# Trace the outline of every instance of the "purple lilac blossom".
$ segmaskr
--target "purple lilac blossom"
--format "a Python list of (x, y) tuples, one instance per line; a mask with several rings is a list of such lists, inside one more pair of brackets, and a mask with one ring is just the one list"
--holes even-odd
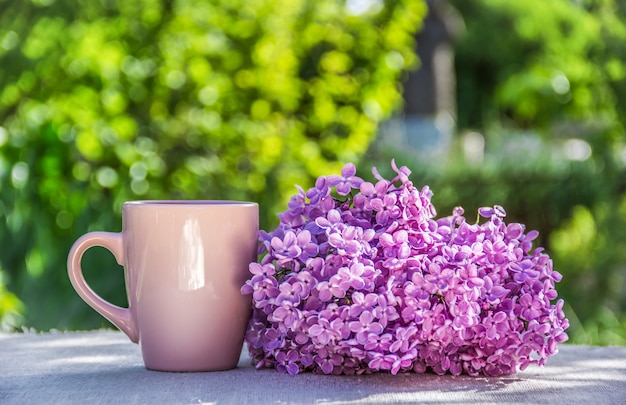
[(314, 187), (305, 192), (300, 186), (279, 217), (280, 223), (273, 232), (260, 232), (260, 263), (250, 263), (250, 278), (240, 290), (252, 296), (253, 310), (245, 340), (256, 368), (271, 368), (287, 373), (359, 374), (385, 371), (394, 374), (409, 371), (492, 376), (512, 374), (533, 364), (542, 365), (558, 351), (557, 345), (569, 338), (565, 331), (569, 326), (555, 287), (563, 276), (553, 269), (549, 255), (532, 246), (539, 233), (526, 230), (523, 224), (505, 222), (506, 212), (501, 206), (479, 208), (477, 216), (484, 222), (468, 223), (462, 207), (455, 207), (451, 216), (438, 218), (431, 200), (433, 192), (426, 186), (419, 190), (411, 182), (409, 169), (391, 162), (396, 177), (388, 181), (373, 167), (376, 183), (366, 182), (356, 175), (356, 167), (351, 163), (344, 166), (340, 175), (318, 178)]

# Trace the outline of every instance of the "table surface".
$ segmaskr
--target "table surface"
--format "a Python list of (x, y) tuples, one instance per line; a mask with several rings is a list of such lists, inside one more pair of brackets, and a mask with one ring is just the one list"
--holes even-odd
[(0, 404), (71, 404), (75, 403), (112, 404), (318, 404), (393, 404), (438, 403), (454, 404), (553, 403), (626, 404), (626, 347), (600, 347), (560, 345), (560, 353), (550, 358), (546, 367), (532, 366), (516, 375), (494, 378), (406, 373), (394, 376), (384, 373), (359, 376), (327, 376), (308, 373), (292, 376), (269, 370), (256, 370), (251, 366), (247, 352), (243, 349), (238, 368), (228, 371), (200, 373), (166, 373), (146, 370), (143, 365), (139, 347), (131, 343), (124, 334), (114, 331), (94, 331), (90, 332), (75, 332), (0, 334)]

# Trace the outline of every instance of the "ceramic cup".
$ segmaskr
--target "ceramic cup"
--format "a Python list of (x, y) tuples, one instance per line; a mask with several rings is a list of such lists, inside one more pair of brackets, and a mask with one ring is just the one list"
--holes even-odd
[[(122, 204), (122, 233), (94, 232), (85, 234), (74, 243), (68, 257), (68, 272), (72, 285), (83, 300), (127, 335), (132, 342), (139, 343), (146, 368), (153, 370), (182, 372), (228, 370), (237, 366), (251, 309), (250, 298), (241, 294), (240, 289), (249, 275), (248, 264), (256, 259), (258, 234), (258, 207), (257, 203), (222, 201), (135, 201)], [(124, 266), (129, 308), (122, 308), (106, 301), (94, 292), (85, 281), (81, 266), (81, 259), (85, 251), (94, 246), (101, 246), (111, 251), (120, 265)]]

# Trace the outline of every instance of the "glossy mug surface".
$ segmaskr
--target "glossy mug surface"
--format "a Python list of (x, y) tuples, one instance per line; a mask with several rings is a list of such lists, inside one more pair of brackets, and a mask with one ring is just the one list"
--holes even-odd
[[(241, 294), (240, 289), (248, 277), (248, 264), (256, 259), (258, 235), (258, 207), (257, 203), (222, 201), (136, 201), (125, 203), (122, 208), (122, 233), (94, 232), (83, 235), (73, 244), (68, 257), (68, 272), (72, 285), (83, 300), (127, 335), (132, 342), (139, 343), (146, 368), (164, 371), (210, 371), (231, 369), (237, 366), (251, 309), (250, 298)], [(102, 246), (111, 251), (120, 265), (124, 266), (129, 308), (122, 308), (104, 300), (93, 291), (85, 281), (81, 267), (81, 259), (85, 251), (94, 246)]]

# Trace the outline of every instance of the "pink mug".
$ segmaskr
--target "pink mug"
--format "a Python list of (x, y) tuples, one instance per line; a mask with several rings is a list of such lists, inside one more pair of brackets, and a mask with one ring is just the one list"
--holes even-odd
[[(140, 345), (146, 369), (165, 371), (210, 371), (231, 369), (237, 366), (251, 309), (250, 298), (241, 294), (240, 289), (249, 275), (248, 264), (256, 259), (258, 235), (258, 203), (223, 201), (135, 201), (123, 203), (122, 216), (123, 228), (121, 233), (91, 232), (80, 237), (71, 248), (68, 258), (68, 272), (72, 285), (83, 300), (127, 335), (131, 341)], [(86, 250), (94, 246), (102, 246), (111, 251), (120, 265), (124, 266), (129, 308), (122, 308), (106, 301), (94, 292), (85, 281), (81, 266), (81, 259)]]

